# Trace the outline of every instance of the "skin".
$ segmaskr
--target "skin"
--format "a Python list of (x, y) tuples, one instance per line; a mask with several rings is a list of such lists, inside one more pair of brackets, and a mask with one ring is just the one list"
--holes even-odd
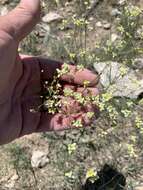
[[(80, 118), (85, 126), (91, 122), (86, 119), (85, 115), (87, 111), (97, 111), (94, 105), (89, 105), (85, 108), (79, 108), (73, 100), (70, 100), (71, 104), (70, 104), (68, 109), (78, 109), (78, 114), (72, 114), (67, 116), (60, 114), (51, 115), (47, 113), (37, 113), (34, 115), (30, 115), (29, 110), (31, 106), (39, 105), (41, 100), (39, 98), (41, 90), (41, 82), (44, 80), (48, 80), (52, 78), (57, 68), (62, 68), (63, 63), (42, 58), (38, 57), (31, 57), (27, 55), (19, 55), (18, 50), (19, 43), (32, 31), (34, 26), (40, 21), (40, 0), (21, 0), (18, 6), (7, 15), (0, 17), (0, 103), (3, 107), (1, 105), (1, 112), (6, 114), (1, 117), (6, 117), (9, 106), (11, 110), (14, 110), (10, 112), (12, 119), (8, 119), (10, 124), (0, 123), (0, 127), (6, 124), (5, 129), (0, 132), (0, 145), (11, 141), (26, 134), (29, 134), (33, 132), (37, 132), (53, 130), (61, 130), (69, 128), (71, 124), (74, 119)], [(63, 89), (67, 87), (71, 88), (76, 91), (82, 91), (83, 87), (83, 82), (86, 80), (90, 81), (89, 89), (94, 95), (98, 95), (98, 90), (96, 86), (98, 82), (98, 76), (92, 72), (86, 69), (77, 72), (76, 67), (72, 65), (69, 66), (70, 72), (66, 75), (64, 75), (61, 79), (64, 83)], [(23, 114), (21, 120), (24, 124), (23, 123), (20, 131), (19, 129), (20, 121), (16, 122), (12, 125), (13, 120), (18, 117), (18, 108), (16, 108), (18, 105), (17, 101), (19, 97), (22, 102), (23, 106), (21, 107), (19, 106)], [(24, 83), (28, 71), (31, 78), (30, 82)], [(11, 131), (6, 133), (5, 130), (9, 130), (8, 129), (8, 125), (11, 125)], [(39, 71), (38, 77), (34, 76), (35, 70), (38, 74)], [(24, 108), (27, 104), (28, 109)], [(27, 90), (28, 91), (24, 90), (25, 85)], [(30, 104), (26, 103), (30, 100)], [(45, 72), (40, 72), (41, 69)], [(24, 72), (26, 73), (24, 76)], [(32, 100), (34, 103), (32, 104)]]

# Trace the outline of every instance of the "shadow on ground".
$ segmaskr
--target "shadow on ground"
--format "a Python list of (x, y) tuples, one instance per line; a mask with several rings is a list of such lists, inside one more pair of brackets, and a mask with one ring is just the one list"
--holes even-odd
[(106, 164), (100, 172), (98, 172), (98, 175), (99, 177), (93, 184), (90, 179), (87, 179), (87, 180), (83, 188), (83, 190), (125, 190), (126, 180), (126, 178), (120, 173), (119, 172), (108, 165)]

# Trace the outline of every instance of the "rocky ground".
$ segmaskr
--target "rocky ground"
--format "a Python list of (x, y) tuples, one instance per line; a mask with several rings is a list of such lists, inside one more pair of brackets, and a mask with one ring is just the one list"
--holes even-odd
[[(90, 128), (77, 130), (54, 133), (34, 134), (24, 137), (15, 141), (10, 144), (0, 147), (0, 190), (104, 190), (120, 190), (124, 189), (131, 190), (143, 190), (143, 137), (133, 126), (133, 119), (123, 121), (116, 126), (111, 127), (109, 122), (102, 118)], [(82, 1), (55, 1), (45, 0), (43, 3), (43, 9), (42, 20), (37, 26), (30, 36), (26, 38), (20, 47), (20, 53), (47, 56), (54, 59), (62, 60), (66, 60), (67, 58), (63, 47), (58, 45), (66, 35), (68, 31), (73, 29), (71, 24), (63, 30), (61, 30), (62, 22), (66, 17), (70, 19), (81, 6)], [(92, 29), (87, 36), (87, 45), (91, 50), (96, 43), (99, 42), (107, 36), (110, 36), (114, 41), (118, 36), (115, 28), (117, 21), (117, 16), (121, 13), (119, 8), (125, 0), (114, 0), (108, 1), (106, 0), (99, 3), (98, 7), (92, 7), (89, 17), (90, 25)], [(143, 89), (143, 58), (137, 61), (137, 67), (134, 71), (130, 70), (129, 72), (131, 76), (128, 78), (123, 78), (115, 84), (119, 87), (114, 96), (121, 96), (121, 92), (123, 97), (137, 99), (142, 95)], [(4, 15), (16, 5), (18, 1), (1, 0), (0, 9), (1, 15)], [(111, 74), (111, 78), (118, 74), (118, 63), (107, 69), (112, 70)], [(101, 78), (101, 85), (106, 87), (108, 79), (107, 72), (104, 72)], [(143, 0), (128, 1), (138, 6), (143, 10)], [(140, 87), (134, 87), (130, 78), (140, 81)], [(94, 69), (99, 72), (104, 68), (104, 62), (99, 68), (97, 64), (94, 64)], [(87, 177), (92, 175), (95, 178), (93, 183), (86, 181)], [(128, 92), (124, 85), (127, 81), (131, 88)], [(91, 1), (92, 6), (95, 1)], [(54, 42), (57, 46), (52, 46)], [(56, 41), (50, 39), (55, 39), (56, 35)], [(142, 104), (140, 106), (142, 111)]]

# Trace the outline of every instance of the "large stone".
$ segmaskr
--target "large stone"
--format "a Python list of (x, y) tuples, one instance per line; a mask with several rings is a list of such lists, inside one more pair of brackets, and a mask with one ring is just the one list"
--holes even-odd
[[(114, 62), (102, 62), (98, 63), (95, 63), (94, 66), (95, 70), (99, 73), (101, 74), (101, 79), (100, 81), (104, 88), (107, 89), (107, 92), (111, 92), (115, 98), (115, 96), (116, 96), (132, 98), (133, 99), (137, 99), (139, 95), (143, 92), (143, 78), (139, 78), (137, 73), (133, 70), (125, 66), (123, 70), (122, 67), (122, 65), (120, 63)], [(127, 74), (126, 73), (123, 77), (121, 74), (122, 71), (125, 70)]]
[(42, 21), (46, 23), (50, 23), (54, 21), (59, 21), (63, 19), (63, 17), (55, 12), (51, 12), (47, 14), (42, 18)]
[(43, 167), (49, 162), (48, 153), (46, 152), (41, 151), (37, 150), (38, 151), (34, 151), (32, 155), (31, 162), (32, 167), (35, 168), (42, 168)]

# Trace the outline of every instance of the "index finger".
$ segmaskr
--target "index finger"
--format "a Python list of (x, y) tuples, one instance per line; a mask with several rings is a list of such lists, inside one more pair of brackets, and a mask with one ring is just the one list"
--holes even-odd
[[(87, 69), (78, 69), (78, 67), (73, 65), (66, 64), (68, 68), (68, 72), (66, 72), (66, 74), (61, 75), (60, 80), (73, 85), (79, 85), (83, 86), (84, 82), (87, 81), (89, 82), (87, 86), (91, 87), (96, 85), (98, 83), (99, 79), (99, 75), (94, 73), (94, 72)], [(57, 70), (62, 73), (62, 71), (64, 68), (65, 64), (58, 61), (48, 59), (39, 57), (31, 57), (33, 58), (28, 58), (26, 59), (31, 59), (39, 62), (42, 71), (43, 71), (42, 75), (42, 79), (45, 80), (47, 80), (52, 79), (55, 74), (56, 74)]]
[[(97, 85), (98, 81), (99, 81), (99, 77), (97, 73), (96, 75), (93, 71), (86, 69), (78, 69), (78, 67), (76, 66), (70, 65), (66, 66), (68, 67), (68, 72), (62, 76), (61, 75), (61, 80), (70, 83), (68, 84), (73, 84), (82, 85), (86, 82), (87, 82), (87, 86), (93, 86)], [(64, 65), (63, 63), (62, 67), (62, 69)]]

